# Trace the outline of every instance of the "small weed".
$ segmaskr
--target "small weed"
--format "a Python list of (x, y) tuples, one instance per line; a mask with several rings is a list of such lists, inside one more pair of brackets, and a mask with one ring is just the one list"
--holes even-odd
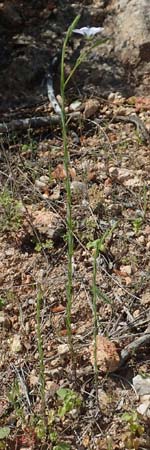
[(123, 141), (119, 143), (118, 146), (118, 147), (121, 151), (122, 148), (123, 150), (128, 148), (128, 142), (127, 141)]
[(10, 428), (8, 427), (0, 427), (0, 440), (2, 440), (8, 437), (10, 433)]
[(58, 439), (58, 435), (56, 431), (53, 431), (49, 433), (49, 436), (52, 443), (56, 443)]
[(8, 290), (6, 293), (6, 300), (7, 302), (11, 302), (13, 305), (15, 303), (16, 299), (15, 293), (11, 290)]
[(18, 402), (18, 398), (20, 398), (20, 394), (19, 387), (17, 380), (15, 380), (12, 386), (8, 396), (9, 400), (12, 404), (16, 404), (14, 403)]
[(128, 432), (125, 439), (126, 447), (127, 449), (131, 449), (135, 448), (135, 445), (136, 439), (142, 436), (144, 432), (144, 427), (141, 423), (140, 421), (140, 417), (136, 410), (134, 410), (129, 413), (127, 412), (122, 415), (122, 419), (128, 424)]
[(140, 422), (140, 417), (137, 412), (137, 411), (134, 410), (130, 412), (131, 413), (126, 412), (123, 414), (122, 419), (126, 422), (127, 422), (129, 426), (129, 431), (130, 429), (131, 433), (138, 433), (140, 436), (144, 431), (144, 429)]
[(0, 207), (1, 211), (0, 226), (1, 231), (17, 230), (19, 229), (21, 225), (22, 215), (20, 211), (20, 202), (14, 199), (12, 194), (6, 187), (0, 195)]
[(60, 442), (59, 444), (53, 447), (53, 450), (70, 450), (71, 449), (70, 445), (66, 444), (67, 443)]
[(64, 416), (75, 408), (76, 408), (80, 407), (81, 403), (81, 399), (78, 395), (77, 393), (72, 390), (63, 388), (60, 388), (57, 392), (57, 394), (60, 399), (63, 403), (62, 406), (59, 407), (58, 412), (58, 416), (61, 418), (65, 417)]
[(4, 300), (1, 296), (0, 299), (0, 310), (4, 307), (6, 302), (5, 299)]
[(41, 243), (37, 242), (39, 243), (36, 243), (35, 250), (36, 252), (40, 252), (43, 248), (44, 250), (49, 249), (49, 250), (53, 248), (53, 242), (50, 238), (49, 240), (44, 241), (46, 242)]
[(59, 420), (63, 420), (66, 415), (76, 408), (79, 408), (81, 404), (81, 399), (77, 393), (72, 390), (68, 389), (61, 388), (57, 391), (57, 395), (60, 400), (59, 400), (62, 404), (55, 409), (49, 409), (45, 411), (45, 418), (42, 416), (37, 417), (35, 415), (31, 417), (30, 424), (32, 420), (32, 427), (33, 425), (37, 436), (39, 440), (45, 440), (49, 436), (51, 443), (56, 445), (52, 448), (68, 449), (69, 450), (70, 446), (63, 442), (59, 442), (59, 438), (57, 430)]
[(91, 217), (90, 217), (86, 219), (86, 226), (85, 237), (87, 242), (87, 240), (88, 238), (88, 241), (92, 241), (94, 238), (95, 232), (97, 225), (95, 220)]
[(132, 221), (133, 230), (135, 234), (138, 234), (140, 232), (143, 222), (143, 218), (141, 217), (139, 217), (135, 219)]
[(26, 152), (30, 151), (32, 155), (33, 156), (37, 150), (37, 143), (34, 141), (32, 140), (28, 143), (24, 144), (21, 146), (21, 150), (22, 152)]
[(107, 439), (107, 450), (113, 450), (114, 447), (113, 442), (110, 436), (108, 436)]
[(139, 131), (135, 130), (135, 134), (136, 140), (139, 145), (143, 144), (143, 138), (142, 137), (139, 133)]
[(47, 427), (45, 421), (45, 419), (41, 418), (39, 418), (35, 427), (35, 431), (38, 438), (38, 439), (43, 440), (45, 440), (47, 435)]
[(139, 216), (132, 220), (132, 224), (134, 233), (137, 234), (139, 233), (141, 229), (146, 216), (147, 206), (147, 189), (145, 183), (144, 186), (142, 188), (142, 193), (141, 191), (140, 196), (141, 210)]
[(13, 406), (17, 418), (20, 418), (23, 423), (25, 422), (25, 416), (23, 408), (22, 397), (20, 390), (19, 384), (17, 380), (15, 380), (8, 395), (8, 398), (10, 402)]

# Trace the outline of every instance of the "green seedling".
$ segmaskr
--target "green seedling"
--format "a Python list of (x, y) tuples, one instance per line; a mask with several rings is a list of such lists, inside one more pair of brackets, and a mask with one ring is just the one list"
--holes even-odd
[(79, 408), (81, 404), (81, 399), (77, 393), (70, 389), (60, 388), (57, 392), (57, 394), (62, 403), (62, 406), (59, 407), (58, 412), (58, 416), (61, 418), (65, 417), (64, 416), (75, 408)]
[(35, 250), (37, 252), (41, 252), (42, 249), (47, 250), (47, 249), (50, 250), (53, 248), (53, 241), (50, 239), (42, 243), (43, 242), (39, 243), (36, 243)]
[[(135, 234), (137, 234), (139, 233), (141, 229), (146, 216), (147, 206), (147, 189), (145, 183), (142, 189), (142, 193), (140, 195), (141, 210), (141, 214), (140, 216), (135, 218), (132, 222), (133, 230)], [(142, 197), (142, 201), (141, 199)]]
[(57, 395), (61, 404), (56, 410), (53, 409), (46, 411), (46, 421), (41, 417), (37, 419), (36, 417), (33, 418), (35, 429), (37, 436), (40, 440), (44, 440), (48, 434), (52, 443), (56, 444), (54, 448), (67, 449), (71, 448), (66, 443), (62, 442), (58, 442), (57, 424), (58, 420), (59, 419), (63, 420), (66, 415), (76, 408), (79, 408), (81, 404), (81, 399), (77, 393), (70, 389), (61, 388), (57, 391)]
[(0, 450), (2, 450), (6, 449), (6, 441), (9, 436), (11, 431), (10, 428), (11, 427), (6, 426), (4, 427), (0, 427)]
[(22, 152), (26, 152), (30, 151), (32, 154), (32, 155), (36, 152), (37, 148), (37, 143), (34, 141), (32, 140), (28, 143), (24, 144), (21, 146), (21, 150)]
[(47, 433), (47, 427), (45, 422), (45, 418), (39, 418), (37, 421), (35, 428), (36, 436), (37, 434), (38, 439), (42, 440), (41, 441), (46, 439)]
[(107, 450), (113, 450), (114, 447), (113, 444), (112, 438), (109, 436), (107, 438)]
[(90, 217), (86, 219), (86, 230), (84, 234), (83, 232), (83, 234), (88, 241), (92, 241), (94, 237), (95, 232), (97, 225), (95, 220), (91, 217)]
[(0, 224), (0, 228), (2, 231), (17, 230), (20, 228), (21, 224), (22, 217), (21, 210), (21, 206), (20, 202), (14, 199), (12, 194), (8, 189), (4, 189), (2, 193), (0, 195), (0, 205), (1, 213)]
[(143, 222), (143, 218), (141, 217), (139, 217), (135, 219), (132, 221), (133, 230), (135, 234), (138, 234), (140, 232)]
[(1, 296), (0, 299), (0, 310), (4, 307), (6, 302), (5, 299), (4, 300)]
[(70, 445), (66, 444), (67, 443), (60, 442), (59, 444), (53, 447), (53, 450), (71, 450), (71, 449)]
[(6, 427), (0, 427), (0, 440), (6, 439), (8, 437), (10, 433), (10, 429), (7, 425)]
[(16, 417), (20, 419), (21, 419), (22, 423), (25, 423), (25, 416), (23, 408), (22, 395), (20, 391), (20, 389), (19, 384), (17, 380), (15, 380), (10, 391), (8, 395), (8, 398), (13, 407), (15, 411)]
[(56, 443), (58, 439), (58, 435), (56, 431), (53, 431), (49, 433), (49, 436), (52, 443)]
[(140, 422), (140, 417), (136, 410), (135, 412), (134, 410), (130, 412), (131, 413), (126, 412), (122, 415), (122, 419), (126, 422), (127, 422), (129, 426), (129, 429), (132, 433), (136, 434), (137, 432), (139, 436), (140, 435), (143, 434), (144, 430), (143, 427)]
[(140, 417), (136, 410), (134, 410), (129, 413), (127, 412), (122, 415), (122, 419), (128, 424), (128, 432), (126, 438), (125, 445), (126, 443), (126, 448), (131, 449), (135, 448), (134, 443), (135, 439), (138, 437), (142, 436), (144, 432), (144, 428), (140, 421)]

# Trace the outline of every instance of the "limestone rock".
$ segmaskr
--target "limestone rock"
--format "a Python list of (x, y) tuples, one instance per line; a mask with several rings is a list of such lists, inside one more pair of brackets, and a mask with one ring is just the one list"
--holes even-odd
[[(97, 344), (97, 364), (100, 370), (101, 371), (105, 373), (114, 371), (118, 368), (120, 360), (120, 358), (118, 352), (117, 352), (115, 344), (112, 342), (107, 338), (103, 336), (98, 335), (96, 340)], [(94, 342), (90, 347), (91, 361), (92, 365), (94, 365)]]
[(85, 118), (89, 118), (95, 115), (98, 111), (100, 105), (98, 100), (94, 99), (90, 99), (86, 101), (85, 105), (84, 114)]
[(65, 231), (65, 227), (59, 216), (51, 211), (47, 211), (47, 210), (43, 208), (44, 209), (33, 211), (32, 212), (32, 216), (34, 228), (35, 226), (38, 231), (38, 232), (47, 235), (49, 239), (56, 240), (61, 236), (63, 235)]
[(21, 337), (17, 334), (15, 334), (11, 343), (10, 348), (12, 353), (18, 353), (22, 350), (22, 346), (20, 338)]

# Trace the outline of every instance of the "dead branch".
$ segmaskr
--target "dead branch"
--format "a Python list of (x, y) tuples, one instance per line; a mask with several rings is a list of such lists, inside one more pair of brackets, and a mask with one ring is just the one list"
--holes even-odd
[(13, 120), (10, 122), (6, 122), (0, 123), (0, 133), (7, 133), (11, 131), (20, 130), (25, 130), (31, 128), (35, 128), (48, 126), (52, 126), (60, 123), (60, 116), (56, 115), (50, 116), (51, 115), (48, 116), (27, 118), (23, 119), (19, 119)]
[(127, 346), (121, 351), (121, 357), (120, 366), (124, 365), (126, 361), (130, 359), (133, 354), (143, 345), (150, 343), (150, 324), (145, 331), (143, 335), (136, 339)]

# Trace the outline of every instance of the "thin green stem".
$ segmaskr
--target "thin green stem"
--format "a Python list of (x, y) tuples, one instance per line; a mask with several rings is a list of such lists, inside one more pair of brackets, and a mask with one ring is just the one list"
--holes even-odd
[(41, 319), (40, 315), (41, 311), (41, 304), (43, 299), (42, 295), (42, 291), (40, 286), (38, 286), (37, 298), (36, 309), (37, 329), (37, 342), (38, 346), (39, 362), (40, 367), (39, 371), (40, 391), (42, 406), (43, 414), (45, 418), (46, 401), (45, 403), (45, 380), (44, 365), (44, 361), (43, 344), (41, 330)]
[(65, 182), (66, 186), (67, 204), (67, 231), (68, 265), (67, 295), (66, 320), (67, 331), (69, 348), (70, 350), (72, 365), (74, 376), (76, 376), (76, 369), (75, 356), (74, 352), (72, 335), (71, 322), (72, 294), (73, 296), (73, 270), (72, 266), (73, 250), (73, 234), (72, 211), (72, 206), (71, 191), (70, 180), (69, 167), (70, 157), (68, 148), (67, 131), (67, 124), (65, 110), (65, 76), (64, 72), (65, 68), (65, 55), (68, 41), (71, 35), (73, 30), (77, 24), (79, 20), (80, 16), (77, 16), (69, 28), (66, 35), (64, 42), (62, 51), (61, 66), (61, 95), (62, 103), (61, 116), (62, 132), (64, 152), (64, 165), (66, 174), (66, 178)]
[(95, 250), (94, 248), (94, 253), (93, 272), (93, 306), (94, 324), (93, 331), (94, 349), (94, 367), (95, 383), (95, 387), (97, 399), (98, 401), (98, 375), (97, 356), (97, 336), (98, 332), (97, 313), (97, 287), (96, 283), (97, 273), (97, 259), (99, 252), (98, 244), (97, 244)]
[(143, 205), (143, 218), (144, 220), (146, 216), (147, 204), (147, 193), (146, 184), (144, 184), (143, 191), (143, 200), (144, 198)]

